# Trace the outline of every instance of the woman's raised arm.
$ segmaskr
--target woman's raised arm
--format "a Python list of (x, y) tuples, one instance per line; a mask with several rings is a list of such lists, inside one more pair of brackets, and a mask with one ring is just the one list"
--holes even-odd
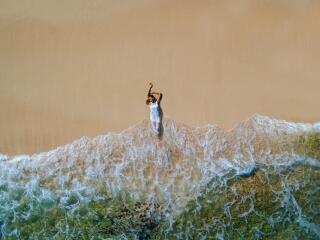
[(160, 92), (152, 92), (151, 94), (157, 95), (158, 97), (157, 98), (157, 102), (160, 103), (162, 99), (162, 93)]
[(153, 86), (154, 85), (150, 82), (149, 84), (150, 86), (147, 96), (148, 98), (151, 94), (151, 90)]

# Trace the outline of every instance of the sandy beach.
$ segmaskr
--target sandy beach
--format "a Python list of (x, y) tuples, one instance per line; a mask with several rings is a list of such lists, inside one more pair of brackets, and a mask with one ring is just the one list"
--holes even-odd
[(320, 14), (320, 1), (277, 0), (265, 1), (244, 0), (238, 1), (176, 1), (145, 0), (103, 1), (67, 1), (59, 4), (53, 0), (11, 1), (0, 1), (0, 153), (9, 154), (33, 153), (48, 150), (70, 142), (83, 136), (94, 136), (112, 131), (121, 131), (150, 116), (145, 101), (149, 81), (154, 82), (155, 89), (164, 93), (162, 105), (165, 117), (194, 126), (201, 126), (208, 123), (221, 125), (227, 130), (256, 113), (275, 118), (298, 122), (311, 122), (320, 121), (319, 99), (320, 75), (320, 33), (319, 28)]

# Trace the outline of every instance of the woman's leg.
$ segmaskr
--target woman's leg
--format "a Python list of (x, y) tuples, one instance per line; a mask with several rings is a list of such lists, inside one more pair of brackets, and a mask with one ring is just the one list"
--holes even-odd
[(156, 129), (157, 125), (157, 122), (153, 121), (151, 121), (152, 128), (155, 133), (156, 131), (157, 127)]
[(159, 137), (160, 135), (160, 129), (161, 131), (160, 126), (160, 122), (157, 122), (156, 125), (156, 132)]
[(161, 134), (161, 126), (160, 122), (153, 121), (151, 122), (153, 130), (158, 136)]

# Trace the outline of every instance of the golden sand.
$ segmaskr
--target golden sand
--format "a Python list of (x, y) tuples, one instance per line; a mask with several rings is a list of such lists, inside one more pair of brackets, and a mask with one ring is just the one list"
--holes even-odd
[(165, 116), (194, 126), (209, 123), (216, 123), (227, 129), (256, 113), (293, 121), (315, 122), (320, 120), (319, 100), (320, 74), (320, 33), (319, 28), (320, 14), (320, 1), (281, 0), (261, 1), (250, 0), (232, 1), (221, 0), (217, 1), (138, 0), (108, 1), (97, 0), (89, 1), (66, 1), (59, 4), (51, 0), (15, 1), (3, 0), (0, 4), (0, 152), (10, 154), (30, 153), (44, 151), (69, 142), (84, 135), (93, 136), (111, 131), (120, 131), (148, 117), (148, 108), (144, 102), (149, 80), (153, 81), (156, 89), (164, 93), (162, 104)]

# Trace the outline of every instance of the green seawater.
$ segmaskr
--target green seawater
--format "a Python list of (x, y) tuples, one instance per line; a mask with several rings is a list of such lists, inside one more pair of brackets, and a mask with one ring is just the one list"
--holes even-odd
[(320, 239), (320, 168), (306, 164), (297, 164), (290, 166), (257, 166), (257, 170), (249, 177), (240, 177), (232, 170), (222, 176), (215, 176), (207, 186), (203, 187), (201, 194), (187, 204), (184, 211), (177, 213), (172, 209), (164, 214), (161, 210), (161, 204), (133, 200), (126, 193), (113, 198), (106, 192), (96, 192), (93, 197), (80, 190), (69, 192), (60, 197), (52, 192), (43, 189), (39, 183), (35, 181), (30, 184), (1, 182), (0, 189), (0, 215), (1, 239), (302, 239)]
[(14, 168), (2, 173), (0, 177), (0, 239), (115, 239), (292, 239), (320, 239), (320, 134), (313, 134), (299, 137), (294, 141), (294, 149), (301, 157), (301, 161), (294, 161), (286, 165), (268, 164), (258, 164), (253, 172), (241, 176), (231, 169), (220, 175), (213, 176), (210, 182), (203, 186), (200, 192), (180, 210), (173, 208), (164, 208), (163, 203), (146, 199), (133, 199), (129, 193), (121, 192), (116, 196), (109, 193), (107, 189), (101, 190), (95, 189), (89, 190), (80, 186), (73, 189), (53, 188), (49, 189), (38, 176), (32, 173), (32, 169), (23, 177), (16, 173)]
[(163, 224), (167, 226), (162, 228), (161, 233), (156, 239), (273, 239), (320, 239), (320, 169), (304, 165), (298, 165), (289, 167), (272, 167), (260, 166), (258, 171), (252, 176), (245, 178), (237, 176), (232, 172), (221, 178), (214, 178), (211, 182), (203, 191), (201, 195), (194, 200), (188, 203), (185, 211), (175, 218), (175, 222), (170, 227), (168, 222)]

